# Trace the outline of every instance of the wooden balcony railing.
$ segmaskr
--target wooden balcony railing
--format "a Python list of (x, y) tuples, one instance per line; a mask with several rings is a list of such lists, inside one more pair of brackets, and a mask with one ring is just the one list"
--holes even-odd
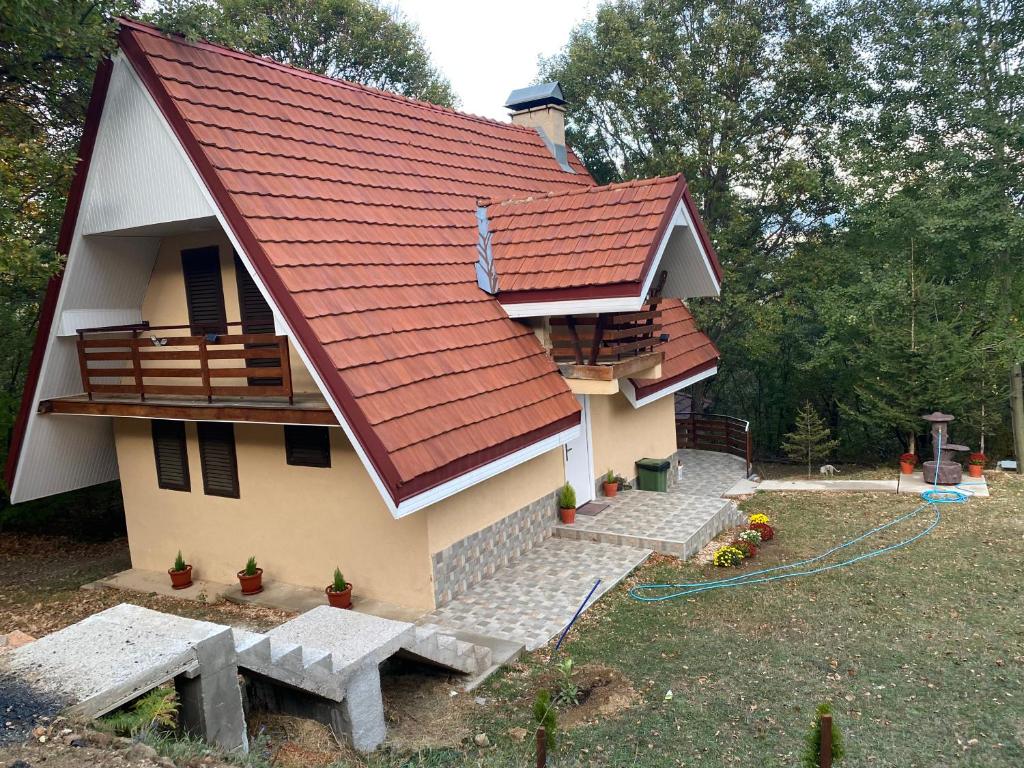
[(293, 396), (287, 337), (266, 333), (248, 334), (230, 331), (239, 323), (227, 323), (229, 332), (193, 335), (191, 326), (150, 326), (147, 322), (135, 325), (113, 326), (78, 330), (77, 349), (83, 388), (91, 401), (95, 395), (136, 396), (143, 401), (149, 396), (179, 396), (212, 402), (214, 398), (261, 397), (286, 397), (291, 405)]
[(600, 315), (555, 317), (550, 318), (551, 331), (552, 355), (556, 362), (583, 365), (613, 364), (634, 357), (638, 357), (655, 352), (663, 340), (661, 333), (660, 312), (657, 308), (657, 302), (648, 302), (641, 311), (624, 313), (605, 313)]
[(716, 414), (697, 415), (693, 413), (676, 417), (677, 447), (727, 453), (744, 459), (746, 463), (746, 474), (749, 478), (753, 468), (752, 436), (749, 422), (732, 416)]

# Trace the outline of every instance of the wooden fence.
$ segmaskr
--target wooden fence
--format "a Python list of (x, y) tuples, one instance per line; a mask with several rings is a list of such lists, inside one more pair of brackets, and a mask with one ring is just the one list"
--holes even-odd
[(753, 468), (752, 438), (749, 422), (732, 416), (713, 414), (698, 415), (691, 414), (676, 417), (677, 447), (728, 453), (744, 459), (746, 463), (746, 473), (749, 478)]

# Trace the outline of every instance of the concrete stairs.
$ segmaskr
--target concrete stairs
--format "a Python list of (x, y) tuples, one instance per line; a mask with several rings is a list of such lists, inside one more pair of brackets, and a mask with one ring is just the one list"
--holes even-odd
[(426, 624), (414, 627), (414, 642), (403, 648), (403, 654), (423, 661), (457, 671), (467, 675), (476, 676), (490, 669), (493, 665), (491, 649), (484, 645), (479, 645), (460, 639), (454, 635), (444, 631), (437, 625)]

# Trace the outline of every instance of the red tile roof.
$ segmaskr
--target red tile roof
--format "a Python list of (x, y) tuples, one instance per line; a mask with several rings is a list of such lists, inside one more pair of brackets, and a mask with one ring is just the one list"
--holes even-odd
[(575, 156), (570, 161), (577, 173), (563, 172), (535, 130), (475, 117), (295, 69), (216, 46), (169, 37), (145, 25), (127, 21), (122, 24), (121, 47), (179, 137), (255, 267), (273, 295), (396, 503), (579, 422), (578, 405), (531, 330), (509, 319), (496, 300), (475, 285), (476, 206), (480, 197), (517, 197), (593, 186), (593, 181)]
[(647, 270), (655, 256), (663, 233), (674, 213), (686, 182), (678, 175), (670, 177), (635, 181), (490, 203), (487, 210), (501, 298), (507, 302), (512, 294), (527, 291), (542, 291), (583, 287), (619, 285), (638, 294)]
[(659, 348), (664, 352), (665, 357), (662, 367), (662, 376), (657, 379), (631, 379), (638, 400), (717, 366), (719, 358), (719, 351), (713, 342), (700, 330), (686, 306), (678, 299), (663, 299), (660, 305), (662, 312), (662, 332), (668, 334), (669, 340)]

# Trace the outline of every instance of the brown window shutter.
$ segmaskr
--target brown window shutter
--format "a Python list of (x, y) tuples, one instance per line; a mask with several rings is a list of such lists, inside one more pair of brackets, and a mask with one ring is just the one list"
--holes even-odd
[[(238, 254), (234, 253), (234, 264), (242, 330), (243, 334), (274, 333), (275, 329), (273, 313)], [(255, 368), (264, 367), (278, 367), (281, 363), (280, 358), (260, 358), (255, 357), (246, 359), (246, 366)], [(280, 377), (247, 378), (249, 386), (280, 386), (282, 382)], [(248, 344), (247, 349), (274, 346), (269, 344)]]
[(227, 326), (218, 246), (211, 246), (202, 248), (183, 250), (181, 256), (190, 329), (193, 335), (202, 335), (208, 333), (227, 333)]
[(182, 491), (190, 491), (190, 482), (184, 421), (151, 420), (151, 426), (158, 483), (159, 488)]
[(235, 498), (240, 498), (233, 424), (226, 422), (198, 422), (197, 427), (205, 494)]
[(328, 428), (320, 426), (290, 425), (285, 425), (284, 429), (285, 435), (286, 460), (289, 465), (327, 468), (331, 466), (330, 437)]

